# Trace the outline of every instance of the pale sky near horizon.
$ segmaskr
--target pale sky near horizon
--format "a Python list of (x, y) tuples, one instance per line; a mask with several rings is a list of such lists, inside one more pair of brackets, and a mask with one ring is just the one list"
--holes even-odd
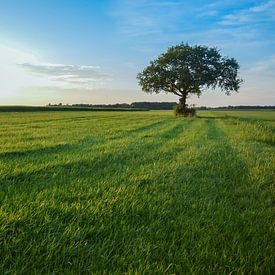
[(241, 66), (240, 75), (245, 81), (238, 94), (227, 96), (218, 91), (206, 91), (200, 98), (192, 97), (187, 102), (210, 106), (243, 105), (275, 105), (275, 0), (258, 1), (238, 0), (209, 1), (157, 0), (46, 0), (0, 0), (0, 105), (42, 105), (61, 102), (65, 104), (78, 103), (130, 103), (136, 101), (178, 101), (178, 97), (171, 95), (148, 95), (142, 92), (135, 77), (146, 65), (169, 47), (180, 43), (199, 44), (218, 47), (223, 55), (236, 58)]

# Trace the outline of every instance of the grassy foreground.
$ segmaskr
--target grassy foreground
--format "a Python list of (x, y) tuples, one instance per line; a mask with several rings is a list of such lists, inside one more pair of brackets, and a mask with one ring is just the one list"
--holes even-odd
[(71, 274), (104, 273), (192, 273), (196, 274), (215, 273), (245, 273), (272, 274), (274, 270), (275, 232), (274, 215), (275, 211), (274, 186), (275, 149), (274, 144), (275, 112), (217, 112), (199, 112), (199, 118), (191, 119), (174, 118), (172, 112), (98, 113), (69, 112), (35, 113), (0, 113), (0, 274), (54, 274), (67, 273)]

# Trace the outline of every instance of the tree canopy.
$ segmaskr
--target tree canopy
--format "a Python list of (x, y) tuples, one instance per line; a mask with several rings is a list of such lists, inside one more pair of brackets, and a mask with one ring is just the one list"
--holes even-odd
[(239, 90), (240, 85), (242, 81), (238, 75), (239, 65), (234, 58), (224, 57), (222, 56), (217, 48), (197, 45), (193, 46), (182, 44), (174, 46), (169, 48), (166, 53), (162, 54), (148, 65), (142, 72), (136, 76), (143, 91), (147, 93), (160, 93), (162, 92), (175, 94), (180, 97), (180, 103), (185, 107), (186, 103), (186, 99), (191, 93), (200, 96), (203, 90), (211, 88), (214, 89), (219, 88), (228, 95)]

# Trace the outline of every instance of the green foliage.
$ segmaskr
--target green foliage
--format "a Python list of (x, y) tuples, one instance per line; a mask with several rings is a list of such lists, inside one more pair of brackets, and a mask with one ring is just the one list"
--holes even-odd
[(180, 97), (183, 105), (185, 106), (186, 99), (189, 94), (195, 94), (200, 96), (204, 88), (219, 88), (228, 95), (232, 92), (237, 92), (242, 82), (238, 75), (239, 65), (234, 58), (222, 57), (220, 53), (217, 49), (204, 46), (191, 46), (187, 44), (182, 44), (169, 48), (166, 53), (162, 54), (141, 72), (137, 76), (139, 83), (145, 93), (159, 93), (163, 92), (168, 93), (172, 93)]
[(192, 108), (186, 108), (181, 104), (176, 104), (173, 109), (175, 117), (176, 116), (193, 117), (196, 115), (196, 109)]
[(172, 110), (176, 102), (133, 102), (131, 105), (132, 107), (137, 108), (143, 108), (151, 110)]
[(275, 112), (198, 112), (199, 119), (175, 119), (171, 112), (159, 112), (134, 112), (130, 114), (123, 112), (107, 112), (0, 113), (0, 274), (213, 274), (272, 274), (274, 270), (274, 173), (275, 159), (274, 136)]

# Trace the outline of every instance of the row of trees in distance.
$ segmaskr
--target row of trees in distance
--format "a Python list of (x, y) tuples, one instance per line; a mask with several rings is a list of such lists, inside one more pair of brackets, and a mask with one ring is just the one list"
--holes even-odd
[[(173, 108), (176, 104), (176, 102), (134, 102), (130, 104), (126, 103), (108, 104), (81, 104), (63, 105), (62, 103), (54, 104), (50, 104), (47, 106), (52, 107), (67, 107), (65, 106), (72, 107), (80, 107), (86, 108), (84, 107), (97, 108), (139, 108), (153, 110), (172, 110)], [(275, 106), (261, 106), (259, 105), (255, 106), (247, 105), (243, 105), (233, 106), (229, 105), (227, 106), (211, 107), (205, 106), (195, 107), (195, 109), (200, 110), (221, 109), (226, 109), (230, 110), (230, 109), (234, 110), (238, 109), (242, 110), (243, 108), (244, 110), (251, 109), (275, 109)]]

